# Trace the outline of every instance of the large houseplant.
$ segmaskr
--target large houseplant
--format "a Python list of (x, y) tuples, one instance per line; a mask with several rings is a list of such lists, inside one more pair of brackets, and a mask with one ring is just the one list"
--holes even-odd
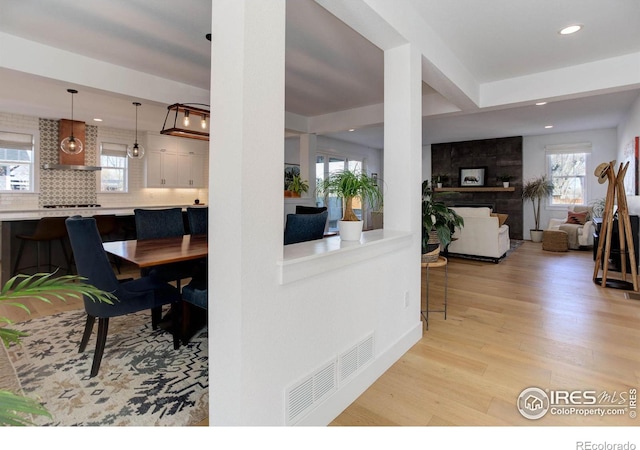
[[(67, 298), (80, 298), (84, 296), (92, 300), (112, 304), (116, 297), (110, 293), (98, 289), (92, 285), (86, 283), (84, 278), (74, 275), (70, 275), (54, 278), (52, 274), (39, 273), (31, 276), (23, 275), (18, 275), (8, 280), (0, 292), (0, 302), (5, 302), (6, 305), (18, 307), (30, 313), (29, 309), (19, 300), (28, 299), (37, 299), (50, 304), (52, 299), (58, 299), (63, 301)], [(13, 425), (30, 425), (29, 415), (39, 415), (50, 416), (49, 412), (37, 401), (14, 392), (0, 389), (0, 426)], [(26, 335), (19, 331), (8, 328), (13, 322), (5, 317), (0, 317), (0, 338), (6, 347), (12, 344), (20, 344), (20, 339)]]
[(541, 242), (542, 238), (543, 230), (540, 229), (540, 211), (541, 201), (553, 195), (554, 186), (552, 182), (547, 179), (546, 175), (543, 175), (537, 178), (529, 180), (524, 183), (522, 195), (523, 199), (531, 201), (533, 209), (535, 226), (534, 228), (530, 230), (531, 236), (531, 240), (534, 242)]
[(453, 210), (434, 198), (435, 194), (428, 179), (422, 182), (422, 253), (424, 262), (432, 262), (438, 259), (440, 248), (446, 248), (452, 240), (452, 236), (456, 228), (462, 228), (464, 225), (464, 219)]
[(332, 173), (325, 179), (320, 182), (318, 188), (325, 195), (334, 195), (343, 200), (343, 218), (338, 222), (339, 234), (342, 240), (360, 240), (362, 231), (363, 223), (354, 212), (353, 207), (354, 199), (359, 198), (363, 205), (367, 203), (371, 205), (379, 205), (382, 199), (382, 195), (378, 185), (379, 180), (359, 170), (346, 170)]

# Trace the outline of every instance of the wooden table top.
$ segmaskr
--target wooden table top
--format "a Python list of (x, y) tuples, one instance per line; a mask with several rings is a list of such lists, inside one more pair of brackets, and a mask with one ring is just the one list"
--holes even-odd
[(103, 244), (105, 251), (131, 262), (142, 268), (177, 262), (202, 258), (207, 256), (208, 252), (208, 240), (206, 235), (185, 235), (181, 237), (140, 240), (130, 240), (107, 242)]

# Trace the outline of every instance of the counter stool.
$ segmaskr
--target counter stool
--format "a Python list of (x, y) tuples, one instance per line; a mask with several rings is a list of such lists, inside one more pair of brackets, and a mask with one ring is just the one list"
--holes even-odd
[[(425, 329), (428, 330), (428, 321), (430, 312), (443, 312), (445, 321), (447, 314), (447, 295), (448, 273), (448, 262), (447, 258), (443, 256), (439, 256), (437, 260), (432, 262), (424, 262), (420, 264), (426, 275), (425, 302), (425, 309), (421, 311), (423, 317), (425, 322)], [(442, 310), (431, 310), (429, 307), (429, 272), (431, 268), (436, 268), (439, 267), (444, 267), (445, 271), (444, 296), (444, 305)]]
[(30, 235), (18, 235), (15, 237), (21, 240), (13, 271), (13, 276), (17, 275), (20, 270), (28, 267), (19, 268), (19, 265), (27, 242), (36, 242), (36, 264), (37, 272), (40, 273), (41, 261), (41, 243), (46, 243), (47, 247), (47, 264), (49, 272), (52, 272), (51, 253), (52, 241), (59, 241), (65, 260), (67, 273), (70, 273), (70, 260), (64, 242), (67, 236), (67, 232), (65, 222), (66, 217), (44, 217), (39, 220), (36, 226), (34, 233)]

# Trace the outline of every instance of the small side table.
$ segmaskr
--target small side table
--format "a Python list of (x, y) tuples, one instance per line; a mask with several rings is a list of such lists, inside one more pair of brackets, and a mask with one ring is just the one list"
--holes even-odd
[[(437, 261), (420, 263), (423, 270), (425, 268), (426, 276), (425, 303), (425, 309), (421, 311), (423, 317), (425, 322), (425, 329), (428, 330), (428, 321), (430, 312), (440, 312), (444, 313), (444, 318), (446, 321), (447, 309), (447, 298), (448, 276), (448, 262), (447, 258), (443, 256), (439, 256)], [(437, 268), (439, 267), (444, 267), (445, 271), (444, 300), (444, 309), (440, 310), (429, 310), (429, 272), (431, 268)]]

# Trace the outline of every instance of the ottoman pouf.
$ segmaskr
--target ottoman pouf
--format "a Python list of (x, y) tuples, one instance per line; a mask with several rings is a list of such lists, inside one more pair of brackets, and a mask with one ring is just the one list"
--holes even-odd
[(543, 250), (550, 251), (561, 252), (565, 252), (569, 250), (568, 239), (568, 235), (565, 231), (553, 230), (545, 230), (543, 233), (542, 246)]

